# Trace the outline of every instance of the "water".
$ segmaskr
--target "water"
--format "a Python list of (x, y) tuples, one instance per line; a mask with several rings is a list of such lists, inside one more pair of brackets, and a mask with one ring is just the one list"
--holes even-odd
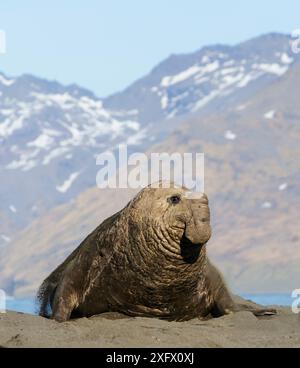
[(7, 310), (21, 312), (31, 314), (37, 314), (37, 307), (35, 302), (35, 298), (27, 298), (19, 299), (9, 298), (6, 302), (6, 308)]
[(241, 294), (242, 297), (246, 299), (250, 300), (258, 304), (265, 305), (265, 306), (272, 305), (287, 306), (291, 306), (293, 302), (295, 299), (292, 298), (291, 293), (274, 294), (270, 293), (271, 294)]
[[(264, 305), (272, 305), (291, 306), (294, 300), (291, 296), (291, 293), (285, 293), (283, 294), (241, 294), (242, 297), (253, 301), (256, 303)], [(37, 314), (37, 307), (35, 303), (35, 298), (29, 298), (17, 299), (9, 298), (6, 303), (7, 310), (15, 311), (20, 312), (32, 314)]]

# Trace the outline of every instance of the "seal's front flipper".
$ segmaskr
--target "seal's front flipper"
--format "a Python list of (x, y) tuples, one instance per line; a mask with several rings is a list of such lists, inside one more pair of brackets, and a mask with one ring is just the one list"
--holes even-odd
[(257, 317), (266, 316), (272, 316), (277, 314), (277, 310), (273, 308), (266, 308), (262, 306), (256, 305), (245, 303), (242, 304), (238, 303), (240, 304), (235, 304), (235, 308), (234, 311), (237, 312), (242, 311), (246, 311), (250, 312)]
[(270, 316), (275, 315), (277, 314), (277, 310), (275, 309), (271, 309), (265, 308), (263, 309), (254, 309), (250, 310), (252, 309), (248, 310), (254, 314), (254, 315), (258, 317), (261, 316)]
[(235, 311), (235, 304), (233, 300), (230, 292), (226, 285), (225, 281), (223, 279), (221, 273), (217, 269), (212, 263), (208, 262), (207, 265), (207, 281), (211, 288), (214, 300), (212, 308), (210, 312), (211, 316), (215, 318), (230, 314)]
[(73, 311), (78, 305), (77, 298), (76, 294), (72, 286), (64, 282), (63, 282), (56, 290), (53, 302), (52, 311), (52, 319), (58, 322), (64, 322), (69, 320)]

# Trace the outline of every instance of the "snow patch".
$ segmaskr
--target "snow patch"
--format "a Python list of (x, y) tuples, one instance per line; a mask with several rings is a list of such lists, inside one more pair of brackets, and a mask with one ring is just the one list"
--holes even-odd
[(221, 83), (219, 88), (222, 89), (224, 89), (233, 84), (237, 83), (243, 79), (244, 75), (243, 73), (240, 73), (236, 75), (225, 75), (223, 78), (223, 83)]
[(254, 74), (250, 73), (250, 74), (244, 76), (244, 78), (239, 82), (237, 86), (240, 88), (246, 87), (249, 83), (257, 78), (258, 77)]
[(176, 75), (172, 76), (167, 76), (162, 79), (161, 84), (162, 87), (168, 87), (172, 85), (176, 84), (185, 80), (191, 77), (195, 74), (199, 72), (201, 69), (201, 67), (197, 66), (192, 66), (186, 70)]
[(76, 179), (80, 174), (80, 172), (74, 172), (76, 173), (72, 173), (66, 181), (60, 186), (56, 186), (56, 190), (62, 193), (66, 193), (70, 188)]
[(239, 105), (236, 109), (236, 111), (242, 111), (246, 109), (248, 105), (249, 104), (243, 104)]
[(14, 110), (12, 109), (1, 109), (0, 111), (1, 115), (8, 116), (12, 114), (13, 114)]
[(24, 110), (23, 114), (20, 114), (20, 116), (16, 117), (15, 114), (11, 114), (4, 122), (0, 122), (0, 136), (6, 138), (16, 131), (22, 129), (23, 127), (24, 120), (30, 116), (30, 112), (29, 111), (25, 112)]
[(50, 152), (43, 160), (42, 164), (44, 165), (48, 165), (52, 160), (60, 156), (61, 156), (69, 151), (69, 148), (65, 147), (58, 147)]
[(231, 131), (229, 130), (225, 132), (225, 135), (224, 135), (227, 140), (232, 140), (232, 141), (236, 139), (237, 137), (238, 136)]
[(30, 147), (34, 147), (43, 149), (47, 149), (46, 150), (50, 148), (54, 141), (52, 137), (45, 133), (43, 133), (37, 137), (34, 141), (30, 142), (27, 143), (27, 146)]
[(219, 95), (220, 95), (220, 91), (218, 90), (213, 90), (211, 93), (206, 96), (205, 96), (198, 101), (193, 108), (192, 111), (196, 111), (203, 107)]
[(210, 60), (209, 56), (205, 55), (201, 58), (203, 59), (200, 61), (204, 64), (206, 64), (210, 62)]
[(168, 105), (168, 96), (165, 94), (164, 94), (161, 99), (161, 107), (162, 109), (166, 109)]
[(285, 191), (288, 187), (288, 183), (281, 183), (283, 184), (279, 185), (278, 190), (281, 191)]
[(276, 63), (269, 64), (263, 63), (259, 64), (254, 64), (253, 67), (255, 69), (272, 74), (274, 74), (278, 76), (282, 76), (283, 75), (288, 71), (289, 67), (287, 66), (282, 66)]
[(294, 59), (291, 57), (286, 53), (282, 53), (281, 56), (281, 62), (284, 64), (289, 64), (293, 63)]
[(140, 128), (140, 124), (138, 122), (134, 121), (127, 121), (123, 122), (128, 128), (134, 130), (134, 131), (138, 131)]
[(37, 149), (33, 150), (35, 151), (29, 152), (22, 152), (20, 155), (19, 160), (15, 160), (10, 163), (6, 166), (6, 169), (13, 170), (18, 169), (22, 169), (22, 171), (28, 171), (35, 167), (38, 161), (34, 160), (41, 150)]
[(168, 87), (184, 81), (199, 73), (202, 75), (213, 72), (219, 68), (219, 61), (217, 60), (213, 62), (204, 66), (195, 65), (191, 67), (176, 75), (171, 76), (167, 76), (162, 79), (161, 84), (162, 87)]
[(13, 79), (8, 79), (4, 77), (4, 76), (0, 74), (0, 82), (2, 85), (9, 86), (13, 85), (15, 82), (15, 80)]
[(235, 64), (235, 60), (231, 59), (231, 60), (226, 61), (223, 65), (226, 67), (233, 66)]
[(30, 94), (40, 101), (49, 105), (50, 101), (50, 104), (53, 103), (63, 106), (64, 108), (69, 107), (73, 104), (78, 100), (72, 96), (68, 93), (58, 94), (46, 94), (34, 92)]
[(270, 120), (274, 119), (276, 112), (275, 110), (271, 110), (269, 111), (264, 114), (264, 118)]
[(271, 209), (273, 207), (271, 202), (266, 201), (266, 202), (263, 203), (261, 207), (264, 209)]
[(1, 237), (5, 242), (9, 243), (11, 240), (11, 238), (3, 234), (2, 233)]
[(17, 211), (17, 210), (14, 205), (10, 205), (9, 208), (11, 212), (16, 213)]

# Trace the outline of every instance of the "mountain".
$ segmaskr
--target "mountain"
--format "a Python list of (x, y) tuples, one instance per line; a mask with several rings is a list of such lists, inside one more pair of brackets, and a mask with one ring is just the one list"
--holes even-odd
[[(285, 74), (269, 83), (257, 92), (234, 103), (224, 105), (222, 111), (201, 113), (201, 116), (188, 116), (164, 139), (149, 148), (147, 152), (205, 152), (205, 190), (209, 196), (212, 212), (213, 236), (208, 245), (209, 254), (223, 271), (230, 285), (235, 291), (254, 292), (284, 292), (299, 288), (300, 272), (299, 268), (300, 254), (299, 220), (300, 196), (300, 164), (299, 160), (300, 148), (300, 107), (299, 102), (300, 64), (293, 64)], [(97, 188), (92, 188), (81, 193), (71, 202), (52, 209), (35, 221), (17, 237), (0, 257), (0, 282), (9, 293), (17, 295), (27, 295), (33, 293), (42, 279), (72, 251), (88, 233), (94, 229), (103, 219), (123, 207), (136, 191), (132, 190), (101, 190)]]
[(120, 144), (138, 145), (143, 139), (144, 131), (138, 122), (135, 111), (109, 111), (103, 107), (103, 102), (88, 91), (74, 85), (65, 87), (56, 82), (51, 82), (30, 76), (23, 76), (19, 78), (13, 79), (0, 74), (0, 179), (1, 183), (0, 192), (0, 244), (7, 243), (13, 238), (15, 233), (26, 226), (33, 220), (59, 204), (68, 202), (82, 191), (95, 185), (95, 180), (97, 169), (95, 155), (107, 150), (112, 150)]
[(16, 236), (18, 232), (51, 209), (61, 204), (69, 202), (85, 190), (94, 186), (97, 169), (95, 155), (108, 150), (113, 151), (120, 144), (128, 144), (131, 151), (143, 151), (164, 138), (189, 115), (221, 111), (229, 105), (236, 104), (282, 76), (299, 60), (299, 56), (291, 54), (288, 36), (277, 34), (269, 34), (235, 46), (218, 45), (205, 47), (194, 53), (182, 55), (172, 55), (152, 70), (150, 74), (134, 83), (124, 91), (100, 100), (91, 92), (76, 85), (67, 86), (28, 75), (12, 79), (0, 73), (0, 247), (9, 244)]

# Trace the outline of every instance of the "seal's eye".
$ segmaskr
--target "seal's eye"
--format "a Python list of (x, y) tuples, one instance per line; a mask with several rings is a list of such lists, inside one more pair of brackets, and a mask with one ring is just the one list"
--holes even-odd
[(173, 196), (169, 198), (168, 199), (169, 203), (173, 204), (174, 205), (178, 204), (181, 200), (180, 196), (176, 195), (174, 196)]

